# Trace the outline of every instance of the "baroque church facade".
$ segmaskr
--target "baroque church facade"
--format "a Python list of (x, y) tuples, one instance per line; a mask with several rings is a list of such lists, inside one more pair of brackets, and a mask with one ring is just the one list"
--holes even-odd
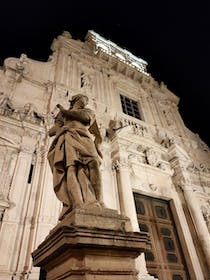
[(47, 154), (51, 141), (47, 133), (58, 111), (56, 104), (60, 103), (67, 109), (69, 105), (68, 101), (73, 95), (81, 93), (89, 97), (89, 107), (95, 111), (98, 124), (103, 139), (102, 146), (103, 161), (101, 167), (103, 200), (107, 208), (114, 209), (130, 218), (133, 231), (141, 231), (149, 233), (152, 246), (135, 261), (139, 280), (157, 279), (162, 280), (208, 280), (210, 263), (210, 150), (197, 134), (192, 133), (185, 125), (178, 111), (179, 98), (169, 90), (165, 84), (156, 82), (146, 69), (147, 62), (135, 56), (92, 31), (88, 31), (84, 42), (72, 39), (70, 33), (66, 31), (52, 42), (52, 53), (47, 62), (34, 61), (23, 54), (18, 58), (6, 58), (0, 72), (0, 125), (1, 129), (0, 144), (0, 175), (1, 179), (0, 192), (0, 280), (28, 279), (33, 280), (44, 279), (40, 270), (32, 265), (31, 253), (45, 238), (49, 232), (57, 223), (61, 205), (54, 194), (51, 171), (47, 159)]

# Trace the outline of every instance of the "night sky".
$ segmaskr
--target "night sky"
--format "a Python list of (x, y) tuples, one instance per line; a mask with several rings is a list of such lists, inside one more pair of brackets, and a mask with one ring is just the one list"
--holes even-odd
[(148, 0), (142, 1), (77, 1), (49, 1), (45, 0), (39, 1), (31, 1), (8, 1), (1, 5), (0, 28), (0, 66), (6, 57), (19, 57), (21, 53), (25, 53), (28, 57), (45, 62), (51, 53), (50, 46), (54, 38), (61, 34), (63, 30), (69, 31), (75, 39), (83, 40), (88, 30), (93, 30), (103, 36), (148, 62), (148, 71), (158, 81), (164, 81), (170, 90), (180, 97), (179, 109), (186, 126), (200, 135), (201, 139), (210, 146), (210, 83), (209, 78), (210, 70), (210, 1), (152, 1)]

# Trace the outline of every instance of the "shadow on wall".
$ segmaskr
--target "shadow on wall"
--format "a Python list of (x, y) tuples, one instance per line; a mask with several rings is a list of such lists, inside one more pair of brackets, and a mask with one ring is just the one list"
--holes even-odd
[(46, 276), (47, 274), (44, 268), (41, 268), (40, 271), (39, 280), (46, 280)]

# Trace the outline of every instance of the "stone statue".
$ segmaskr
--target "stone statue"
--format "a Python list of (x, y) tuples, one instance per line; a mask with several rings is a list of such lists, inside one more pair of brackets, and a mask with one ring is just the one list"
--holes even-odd
[(44, 116), (43, 116), (39, 113), (38, 112), (36, 107), (31, 103), (26, 103), (24, 106), (22, 111), (20, 111), (21, 118), (24, 120), (33, 122), (38, 123), (44, 123), (45, 119), (44, 120)]
[(49, 131), (49, 136), (55, 136), (48, 153), (48, 159), (53, 175), (54, 190), (58, 198), (63, 204), (63, 209), (58, 220), (61, 220), (70, 212), (75, 208), (79, 208), (85, 205), (91, 205), (100, 207), (104, 207), (101, 196), (101, 181), (99, 168), (102, 157), (99, 147), (102, 141), (96, 121), (94, 112), (86, 106), (88, 102), (88, 97), (82, 94), (78, 94), (73, 96), (70, 102), (70, 108), (66, 110), (59, 103), (57, 106), (60, 111), (56, 117), (54, 126)]
[(93, 85), (91, 78), (91, 77), (83, 72), (81, 74), (81, 88), (87, 89), (91, 90)]
[(14, 107), (13, 107), (12, 103), (7, 95), (2, 92), (0, 92), (0, 108), (1, 108), (8, 111), (12, 112), (14, 111)]
[(145, 151), (146, 160), (149, 165), (154, 166), (156, 167), (158, 163), (158, 160), (157, 155), (153, 149), (151, 148), (147, 148)]

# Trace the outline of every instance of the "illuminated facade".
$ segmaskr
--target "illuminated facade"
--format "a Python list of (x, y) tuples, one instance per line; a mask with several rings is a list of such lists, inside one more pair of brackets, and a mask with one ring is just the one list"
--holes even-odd
[(89, 97), (91, 107), (96, 113), (103, 140), (102, 149), (104, 159), (101, 167), (103, 186), (103, 198), (106, 206), (126, 215), (131, 219), (133, 230), (150, 232), (152, 248), (140, 256), (135, 266), (139, 270), (138, 279), (183, 280), (187, 279), (200, 280), (208, 279), (210, 262), (210, 152), (208, 147), (198, 136), (186, 128), (178, 111), (178, 98), (163, 83), (159, 84), (146, 71), (147, 62), (135, 56), (92, 31), (88, 31), (85, 42), (72, 39), (70, 34), (66, 31), (52, 42), (52, 54), (47, 62), (34, 61), (23, 54), (20, 58), (7, 58), (0, 72), (0, 125), (1, 129), (0, 144), (0, 174), (1, 178), (0, 193), (0, 280), (30, 279), (39, 280), (39, 269), (32, 267), (31, 253), (45, 237), (57, 221), (61, 206), (53, 191), (51, 174), (46, 157), (51, 140), (47, 136), (47, 132), (53, 121), (53, 116), (57, 113), (56, 104), (60, 103), (67, 108), (70, 97), (81, 92)]

